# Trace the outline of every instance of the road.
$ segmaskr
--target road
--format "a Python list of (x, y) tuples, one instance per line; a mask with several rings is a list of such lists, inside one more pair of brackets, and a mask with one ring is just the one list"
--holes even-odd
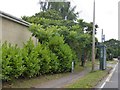
[(105, 89), (103, 88), (108, 88), (108, 89), (112, 88), (114, 90), (115, 89), (116, 90), (120, 90), (120, 62), (114, 65), (111, 65), (113, 68), (109, 75), (108, 76), (108, 77), (103, 80), (98, 86), (98, 88)]
[(115, 70), (114, 68), (112, 73), (111, 71), (111, 73), (107, 80), (106, 81), (106, 82), (103, 88), (118, 88), (118, 65), (116, 65)]

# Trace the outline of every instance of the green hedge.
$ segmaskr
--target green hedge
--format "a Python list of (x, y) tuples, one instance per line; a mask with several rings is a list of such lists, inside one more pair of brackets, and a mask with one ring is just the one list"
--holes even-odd
[(22, 55), (23, 56), (21, 56), (24, 63), (23, 64), (25, 68), (24, 73), (23, 71), (23, 76), (26, 77), (32, 77), (37, 75), (38, 73), (39, 75), (40, 65), (39, 67), (39, 62), (40, 62), (38, 58), (38, 51), (37, 51), (35, 46), (34, 45), (32, 40), (31, 39), (27, 42), (28, 43), (23, 45), (25, 46), (21, 49), (22, 53), (21, 51)]
[[(25, 44), (24, 44), (23, 48), (19, 48), (19, 47), (11, 45), (6, 42), (3, 44), (2, 45), (2, 80), (8, 81), (11, 80), (16, 79), (22, 77), (26, 78), (27, 77), (32, 78), (30, 77), (35, 77), (39, 75), (54, 73), (66, 72), (71, 71), (71, 66), (72, 60), (74, 60), (75, 59), (72, 51), (70, 47), (66, 44), (64, 44), (64, 42), (63, 38), (59, 36), (54, 36), (56, 37), (51, 37), (49, 41), (49, 44), (40, 44), (39, 42), (37, 46), (34, 45), (32, 40), (31, 39)], [(58, 42), (59, 41), (61, 42)]]
[(14, 78), (18, 78), (23, 72), (25, 68), (24, 67), (22, 58), (22, 54), (20, 48), (19, 48), (16, 46), (11, 46), (11, 44), (7, 44), (7, 42), (5, 42), (2, 46), (2, 79), (5, 80), (10, 80)]
[(76, 56), (74, 56), (72, 51), (70, 47), (66, 44), (65, 43), (63, 37), (58, 36), (54, 36), (50, 38), (49, 41), (49, 46), (52, 52), (56, 54), (56, 56), (58, 56), (59, 63), (58, 61), (59, 65), (59, 67), (58, 71), (61, 72), (66, 72), (71, 70), (71, 64), (73, 59), (74, 61), (74, 57)]

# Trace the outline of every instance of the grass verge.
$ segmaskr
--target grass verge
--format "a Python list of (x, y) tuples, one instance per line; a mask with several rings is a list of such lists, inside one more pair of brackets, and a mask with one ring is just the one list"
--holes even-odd
[(115, 64), (119, 61), (112, 60), (108, 60), (107, 63), (111, 64)]
[(101, 79), (107, 75), (108, 71), (104, 70), (105, 71), (97, 70), (99, 71), (91, 72), (82, 78), (76, 81), (69, 85), (65, 86), (65, 88), (94, 88), (95, 85), (100, 81), (101, 81)]
[(30, 78), (20, 79), (18, 79), (11, 82), (9, 82), (3, 83), (3, 88), (28, 88), (33, 87), (39, 84), (39, 85), (43, 83), (47, 82), (54, 79), (58, 79), (64, 76), (66, 76), (70, 74), (68, 73), (63, 73), (61, 74), (46, 75), (43, 75), (38, 77), (32, 78), (28, 79)]

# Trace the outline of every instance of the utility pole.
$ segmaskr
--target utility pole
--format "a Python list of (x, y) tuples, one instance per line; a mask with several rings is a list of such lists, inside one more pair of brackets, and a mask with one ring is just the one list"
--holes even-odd
[[(119, 24), (120, 24), (120, 1), (118, 2), (118, 41), (120, 41), (120, 25)], [(118, 59), (120, 63), (120, 60), (119, 60), (120, 59), (120, 56), (118, 56)], [(118, 49), (120, 48), (120, 45), (118, 44)], [(118, 42), (119, 43), (119, 42)]]
[(101, 39), (101, 43), (103, 43), (103, 30), (102, 28)]
[(92, 50), (92, 71), (94, 71), (95, 63), (95, 0), (94, 0), (93, 5), (93, 37)]
[(103, 30), (102, 28), (101, 38), (101, 42), (102, 44), (105, 40), (105, 35), (103, 34)]
[(40, 5), (39, 10), (40, 8), (40, 12), (41, 10), (41, 0), (39, 0), (38, 4)]

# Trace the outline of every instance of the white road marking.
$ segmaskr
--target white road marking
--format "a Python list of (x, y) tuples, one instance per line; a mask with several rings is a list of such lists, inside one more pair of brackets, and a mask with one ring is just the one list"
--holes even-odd
[(107, 81), (108, 82), (109, 82), (113, 74), (113, 73), (115, 70), (118, 64), (119, 63), (117, 63), (114, 68), (114, 70), (113, 68), (111, 72), (105, 81), (101, 86), (100, 88), (103, 88)]

